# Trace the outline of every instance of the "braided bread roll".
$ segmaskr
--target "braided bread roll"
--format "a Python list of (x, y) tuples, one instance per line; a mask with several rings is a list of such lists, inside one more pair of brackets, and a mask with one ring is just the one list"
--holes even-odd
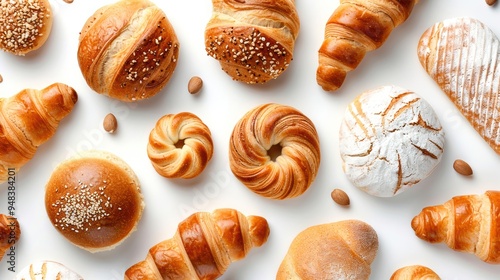
[(202, 121), (198, 116), (188, 112), (183, 112), (176, 114), (169, 114), (164, 116), (159, 119), (150, 134), (147, 149), (148, 156), (155, 170), (161, 175), (167, 178), (192, 178), (197, 176), (204, 170), (211, 158), (213, 153), (213, 143), (210, 130)]
[(245, 257), (253, 247), (260, 247), (266, 242), (270, 232), (266, 219), (258, 216), (245, 216), (239, 211), (232, 209), (217, 209), (211, 213), (205, 212), (198, 212), (190, 216), (179, 224), (176, 232), (173, 238), (165, 240), (151, 247), (145, 260), (135, 264), (125, 271), (125, 280), (168, 279), (191, 279), (196, 280), (200, 279), (209, 280), (219, 278), (227, 269), (230, 264)]
[(205, 45), (208, 55), (219, 61), (223, 71), (224, 71), (235, 80), (244, 82), (249, 84), (264, 83), (281, 75), (288, 67), (293, 58), (294, 45), (299, 32), (300, 24), (298, 15), (295, 6), (294, 0), (274, 0), (270, 1), (258, 0), (212, 0), (213, 6), (212, 16), (207, 24), (205, 32)]
[(336, 9), (328, 20), (325, 27), (324, 40), (319, 50), (319, 64), (316, 75), (317, 83), (326, 91), (335, 91), (342, 85), (348, 72), (354, 70), (362, 60), (367, 52), (377, 49), (384, 43), (394, 28), (406, 21), (418, 0), (340, 0), (340, 4)]
[[(230, 140), (230, 149), (229, 153), (230, 167), (234, 175), (247, 187), (252, 191), (264, 197), (275, 199), (283, 199), (297, 197), (306, 191), (315, 179), (320, 163), (320, 149), (318, 135), (315, 127), (311, 120), (295, 108), (284, 105), (270, 103), (258, 106), (246, 113), (234, 127)], [(278, 153), (277, 157), (273, 159), (273, 153)]]
[(392, 274), (390, 280), (441, 280), (441, 278), (431, 269), (425, 266), (419, 265), (411, 265), (409, 266), (401, 267)]

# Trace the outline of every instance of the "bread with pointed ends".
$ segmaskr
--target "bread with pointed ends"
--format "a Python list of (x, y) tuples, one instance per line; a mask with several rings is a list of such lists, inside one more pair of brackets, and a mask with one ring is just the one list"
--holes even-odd
[(296, 197), (304, 193), (311, 185), (315, 179), (320, 165), (320, 151), (319, 138), (315, 127), (312, 121), (300, 111), (290, 106), (273, 103), (268, 103), (256, 107), (247, 112), (235, 125), (230, 139), (229, 152), (230, 168), (233, 173), (248, 189), (261, 196), (273, 199), (286, 199)]
[(441, 278), (431, 269), (425, 266), (419, 265), (411, 265), (409, 266), (401, 267), (394, 272), (389, 280), (441, 280)]
[(340, 0), (340, 4), (331, 15), (326, 24), (324, 34), (324, 40), (318, 51), (319, 61), (316, 75), (317, 83), (326, 91), (334, 91), (341, 87), (346, 77), (347, 73), (357, 68), (367, 52), (377, 49), (382, 46), (395, 28), (407, 20), (418, 0)]
[(179, 43), (174, 29), (163, 11), (152, 2), (145, 0), (119, 0), (112, 4), (101, 7), (87, 20), (80, 33), (77, 56), (80, 69), (89, 87), (96, 92), (122, 101), (129, 102), (150, 98), (162, 90), (166, 85), (172, 76), (176, 67), (179, 54)]
[(269, 1), (259, 0), (212, 0), (213, 6), (212, 16), (206, 26), (205, 35), (205, 45), (208, 55), (219, 61), (222, 69), (234, 80), (250, 84), (262, 84), (277, 78), (287, 69), (293, 58), (294, 47), (300, 28), (300, 23), (294, 0), (273, 0)]
[(411, 220), (411, 226), (415, 232), (416, 236), (423, 240), (433, 243), (438, 243), (442, 242), (455, 251), (471, 253), (476, 255), (480, 259), (485, 262), (495, 264), (500, 264), (500, 191), (487, 191), (483, 194), (477, 195), (476, 194), (456, 196), (442, 204), (423, 208), (421, 212)]
[(299, 233), (293, 240), (277, 272), (276, 280), (300, 279), (305, 280), (328, 279), (369, 279), (371, 272), (371, 264), (375, 258), (378, 250), (378, 236), (374, 229), (366, 223), (358, 220), (345, 220), (341, 221), (312, 226)]
[(158, 120), (150, 133), (147, 148), (147, 153), (155, 170), (161, 175), (167, 178), (183, 178), (187, 179), (196, 177), (204, 170), (211, 158), (213, 153), (213, 142), (211, 137), (211, 133), (207, 125), (197, 116), (192, 113), (185, 112), (174, 114), (169, 114), (165, 115)]
[(0, 261), (1, 261), (6, 252), (20, 239), (21, 233), (20, 226), (18, 221), (16, 217), (0, 214)]
[(2, 1), (0, 8), (0, 49), (13, 54), (23, 56), (42, 47), (48, 39), (51, 32), (53, 20), (52, 9), (49, 0), (33, 0), (29, 1)]
[(500, 104), (497, 100), (500, 86), (500, 41), (491, 30), (483, 23), (476, 19), (465, 17), (451, 18), (434, 24), (423, 33), (418, 43), (418, 57), (424, 69), (449, 98), (477, 132), (496, 153), (500, 155)]
[(23, 89), (15, 95), (7, 98), (0, 98), (0, 183), (7, 181), (9, 171), (16, 172), (31, 159), (33, 158), (38, 147), (50, 139), (55, 133), (61, 120), (65, 117), (73, 110), (74, 106), (78, 99), (76, 91), (68, 85), (60, 83), (55, 83), (41, 90), (33, 89)]
[(14, 280), (40, 280), (44, 279), (51, 280), (83, 280), (83, 277), (78, 274), (59, 262), (45, 260), (41, 261), (35, 262), (24, 268), (17, 274)]
[(265, 218), (258, 216), (245, 216), (240, 212), (234, 209), (223, 208), (225, 209), (217, 209), (210, 213), (206, 212), (198, 212), (191, 215), (180, 223), (174, 236), (151, 247), (145, 259), (129, 267), (125, 273), (125, 280), (154, 279), (203, 279), (207, 280), (216, 279), (222, 276), (232, 262), (243, 259), (253, 247), (260, 247), (266, 242), (270, 232), (268, 224)]
[(143, 199), (138, 178), (129, 165), (119, 157), (107, 151), (89, 150), (78, 154), (60, 163), (52, 173), (46, 185), (45, 192), (45, 208), (50, 221), (56, 230), (70, 242), (79, 247), (93, 253), (113, 249), (121, 243), (136, 230), (138, 223), (141, 218), (144, 207)]
[(389, 85), (366, 91), (357, 96), (348, 106), (341, 123), (339, 135), (339, 146), (344, 172), (353, 185), (371, 195), (381, 197), (391, 197), (397, 195), (410, 188), (429, 176), (441, 160), (444, 150), (445, 139), (444, 132), (436, 113), (428, 102), (415, 93), (397, 86)]

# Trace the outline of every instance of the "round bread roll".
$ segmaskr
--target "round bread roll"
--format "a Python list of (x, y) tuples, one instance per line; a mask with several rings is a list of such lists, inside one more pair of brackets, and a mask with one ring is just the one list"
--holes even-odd
[(152, 97), (158, 93), (169, 81), (176, 67), (179, 54), (179, 43), (174, 30), (163, 11), (153, 3), (147, 0), (122, 0), (102, 7), (89, 17), (80, 34), (77, 56), (81, 71), (88, 85), (96, 92), (126, 102), (131, 102)]
[(405, 266), (398, 269), (391, 276), (390, 280), (441, 280), (441, 278), (431, 269), (425, 266), (419, 265), (411, 265), (409, 266)]
[(252, 191), (264, 197), (275, 199), (284, 199), (296, 197), (304, 193), (314, 181), (320, 165), (320, 149), (318, 135), (315, 127), (311, 120), (295, 108), (284, 105), (271, 103), (258, 106), (246, 113), (235, 126), (230, 139), (230, 149), (229, 153), (230, 167), (235, 176)]
[(9, 1), (3, 0), (0, 4), (0, 48), (5, 51), (18, 55), (24, 55), (30, 52), (38, 49), (45, 43), (49, 36), (52, 28), (53, 19), (51, 6), (48, 0), (23, 0)]
[(176, 114), (169, 114), (160, 118), (151, 132), (149, 136), (149, 141), (147, 147), (147, 153), (155, 170), (161, 175), (167, 178), (182, 178), (187, 179), (196, 177), (204, 170), (211, 158), (213, 153), (213, 143), (210, 130), (202, 121), (198, 116), (188, 112), (183, 112)]
[(57, 166), (46, 184), (45, 195), (45, 205), (47, 214), (55, 229), (74, 245), (91, 252), (98, 252), (112, 249), (125, 240), (135, 229), (142, 215), (144, 204), (138, 179), (131, 167), (116, 155), (103, 151), (94, 150), (83, 152), (74, 157), (64, 161)]
[(41, 280), (45, 279), (50, 280), (83, 280), (83, 277), (78, 274), (59, 262), (44, 260), (46, 261), (38, 261), (33, 263), (28, 266), (24, 267), (16, 276), (14, 280)]
[(445, 138), (444, 133), (438, 118), (430, 104), (413, 92), (392, 85), (381, 87), (362, 93), (349, 104), (340, 127), (340, 152), (343, 163), (343, 171), (352, 184), (371, 195), (381, 197), (391, 197), (401, 193), (430, 175), (441, 159), (444, 149)]

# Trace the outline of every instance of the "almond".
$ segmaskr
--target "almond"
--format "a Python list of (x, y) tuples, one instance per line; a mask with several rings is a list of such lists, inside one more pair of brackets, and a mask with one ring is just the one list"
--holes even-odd
[(497, 1), (498, 0), (485, 0), (488, 5), (493, 6)]
[(203, 85), (203, 81), (200, 77), (196, 76), (194, 76), (189, 80), (188, 85), (188, 92), (192, 94), (198, 93), (201, 89)]
[(331, 193), (331, 197), (333, 200), (335, 202), (340, 205), (345, 206), (349, 205), (350, 204), (350, 200), (349, 197), (343, 190), (339, 189), (334, 189)]
[(458, 173), (464, 176), (470, 176), (473, 174), (473, 170), (472, 169), (468, 163), (460, 159), (458, 159), (454, 161), (453, 166), (454, 170)]
[(110, 113), (106, 115), (103, 122), (103, 127), (107, 132), (112, 133), (116, 130), (118, 125), (116, 117), (111, 113)]

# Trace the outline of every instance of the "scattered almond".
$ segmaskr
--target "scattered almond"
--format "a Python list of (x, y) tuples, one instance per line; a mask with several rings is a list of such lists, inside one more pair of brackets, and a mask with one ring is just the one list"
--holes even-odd
[(453, 163), (453, 167), (456, 172), (464, 176), (470, 176), (473, 174), (473, 170), (472, 169), (468, 163), (460, 159), (458, 159)]
[(196, 76), (194, 76), (189, 80), (188, 85), (188, 92), (192, 94), (198, 93), (201, 89), (203, 85), (203, 81), (200, 77)]
[(3, 81), (3, 78), (0, 74), (0, 83), (4, 82)]
[(331, 193), (331, 197), (333, 200), (335, 202), (340, 205), (345, 206), (349, 205), (350, 204), (350, 200), (349, 197), (343, 190), (339, 189), (334, 189)]
[(73, 0), (63, 0), (64, 2), (69, 4), (73, 3)]
[(118, 125), (116, 117), (111, 113), (110, 113), (106, 115), (103, 122), (103, 126), (106, 132), (112, 133), (116, 130)]
[(498, 0), (485, 0), (486, 2), (489, 6), (493, 6), (497, 1)]

